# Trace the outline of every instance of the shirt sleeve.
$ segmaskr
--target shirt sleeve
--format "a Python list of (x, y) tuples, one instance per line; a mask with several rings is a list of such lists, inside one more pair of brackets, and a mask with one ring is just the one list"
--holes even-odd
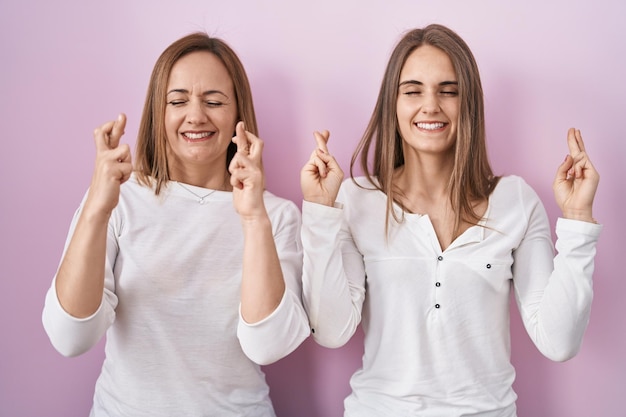
[[(344, 345), (354, 334), (360, 322), (365, 293), (365, 269), (362, 255), (358, 250), (351, 235), (343, 207), (331, 207), (303, 201), (303, 221), (302, 238), (304, 254), (303, 279), (303, 301), (309, 316), (314, 339), (322, 346), (334, 348)], [(341, 191), (338, 199), (342, 198)]]
[(274, 232), (274, 239), (285, 283), (285, 291), (278, 307), (266, 318), (258, 322), (250, 324), (245, 322), (239, 309), (239, 317), (237, 335), (244, 353), (253, 361), (261, 365), (266, 365), (274, 362), (286, 356), (295, 350), (310, 334), (308, 319), (302, 304), (301, 294), (302, 260), (302, 248), (300, 236), (301, 222), (300, 213), (296, 205), (288, 201), (278, 215), (272, 218), (272, 225)]
[(513, 274), (516, 300), (525, 328), (536, 346), (544, 356), (555, 361), (565, 361), (575, 356), (581, 347), (583, 336), (589, 320), (593, 294), (592, 281), (597, 240), (602, 228), (600, 225), (561, 218), (557, 220), (556, 228), (557, 240), (555, 257), (550, 234), (548, 218), (540, 201), (532, 191), (532, 195), (523, 196), (523, 201), (531, 201), (528, 212), (528, 227), (521, 243), (514, 253)]
[[(69, 357), (77, 356), (86, 352), (100, 340), (115, 319), (115, 309), (117, 305), (117, 297), (114, 292), (113, 266), (117, 252), (117, 242), (114, 236), (113, 227), (110, 220), (108, 229), (107, 252), (105, 266), (105, 287), (101, 304), (97, 311), (92, 316), (85, 318), (77, 318), (72, 316), (64, 310), (58, 299), (56, 291), (56, 275), (46, 295), (42, 316), (43, 326), (54, 348), (63, 355)], [(77, 210), (72, 221), (63, 253), (64, 256), (75, 229), (82, 208)]]

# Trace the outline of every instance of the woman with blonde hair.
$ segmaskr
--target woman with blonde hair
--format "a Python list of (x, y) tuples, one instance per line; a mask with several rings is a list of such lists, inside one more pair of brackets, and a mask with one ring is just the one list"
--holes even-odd
[(275, 416), (261, 365), (273, 362), (293, 351), (309, 334), (308, 321), (300, 300), (301, 257), (299, 208), (265, 190), (262, 156), (263, 142), (259, 139), (250, 87), (243, 66), (232, 49), (221, 40), (196, 32), (173, 42), (158, 58), (151, 77), (137, 142), (134, 168), (128, 145), (119, 143), (127, 120), (124, 115), (95, 129), (96, 161), (91, 185), (73, 219), (62, 260), (46, 297), (42, 321), (54, 347), (65, 356), (76, 356), (88, 350), (106, 334), (105, 359), (96, 385), (91, 416)]
[(528, 333), (539, 350), (550, 359), (563, 362), (578, 352), (590, 314), (595, 247), (601, 228), (592, 217), (592, 204), (600, 177), (587, 156), (579, 130), (569, 129), (567, 140), (570, 153), (558, 168), (553, 185), (555, 198), (563, 214), (556, 225), (558, 255), (554, 256), (548, 217), (536, 193), (518, 176), (495, 177), (487, 159), (482, 88), (476, 62), (467, 44), (453, 31), (438, 24), (407, 32), (391, 54), (371, 121), (352, 158), (351, 173), (358, 162), (365, 175), (343, 180), (343, 172), (327, 149), (329, 132), (315, 132), (317, 147), (300, 174), (304, 198), (302, 237), (304, 252), (303, 296), (315, 340), (325, 347), (339, 347), (348, 341), (360, 324), (364, 332), (363, 366), (351, 377), (352, 392), (345, 401), (345, 416), (516, 416), (513, 367), (510, 361), (509, 299), (512, 290)]

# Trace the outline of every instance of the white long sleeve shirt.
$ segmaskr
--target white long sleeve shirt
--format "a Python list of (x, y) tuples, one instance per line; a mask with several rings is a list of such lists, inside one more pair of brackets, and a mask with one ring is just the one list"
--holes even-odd
[(303, 296), (315, 340), (323, 346), (337, 347), (347, 342), (361, 323), (365, 336), (362, 368), (351, 377), (352, 394), (345, 400), (345, 416), (421, 416), (457, 416), (508, 417), (516, 415), (515, 401), (517, 397), (512, 388), (515, 372), (510, 360), (509, 300), (512, 289), (527, 332), (540, 351), (551, 360), (563, 361), (574, 356), (579, 349), (590, 314), (595, 248), (601, 225), (558, 218), (556, 229), (558, 254), (555, 258), (547, 215), (536, 193), (519, 177), (503, 177), (491, 195), (482, 225), (470, 227), (442, 252), (430, 219), (427, 215), (406, 214), (403, 223), (391, 222), (387, 240), (385, 236), (386, 194), (372, 189), (364, 177), (356, 180), (370, 190), (357, 187), (350, 178), (343, 183), (335, 208), (304, 202), (302, 237), (304, 252)]
[[(74, 356), (87, 351), (106, 334), (105, 359), (96, 385), (91, 416), (251, 416), (274, 416), (265, 377), (258, 364), (270, 363), (292, 352), (309, 334), (308, 320), (301, 303), (301, 276), (302, 256), (300, 238), (301, 217), (297, 205), (266, 192), (264, 196), (286, 285), (286, 291), (279, 306), (269, 317), (252, 325), (245, 323), (239, 313), (243, 247), (243, 234), (240, 220), (233, 207), (232, 192), (215, 191), (200, 205), (196, 196), (172, 182), (157, 197), (151, 188), (139, 185), (134, 176), (121, 187), (120, 200), (109, 221), (106, 258), (105, 289), (101, 306), (93, 316), (83, 319), (74, 318), (64, 311), (57, 298), (54, 281), (47, 294), (43, 315), (43, 324), (54, 347), (65, 356)], [(208, 194), (210, 190), (186, 185), (198, 195)], [(72, 222), (68, 243), (80, 214), (80, 207)]]

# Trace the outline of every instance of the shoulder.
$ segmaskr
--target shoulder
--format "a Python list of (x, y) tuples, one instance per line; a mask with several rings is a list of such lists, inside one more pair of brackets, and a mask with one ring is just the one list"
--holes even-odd
[(132, 196), (132, 195), (143, 192), (150, 193), (154, 194), (154, 188), (153, 184), (145, 184), (140, 181), (137, 175), (133, 172), (127, 181), (123, 183), (120, 189), (120, 195)]
[(119, 201), (114, 211), (119, 213), (131, 210), (152, 210), (154, 203), (159, 204), (169, 192), (168, 187), (163, 188), (159, 196), (155, 195), (155, 188), (153, 184), (146, 184), (143, 182), (133, 173), (127, 181), (122, 184), (120, 188)]
[(517, 196), (524, 198), (529, 196), (536, 195), (534, 190), (522, 177), (515, 175), (502, 176), (494, 190), (494, 194), (503, 195), (510, 197)]
[(543, 205), (537, 193), (522, 177), (514, 175), (509, 175), (501, 177), (490, 198), (490, 202), (493, 207), (499, 207), (506, 212), (521, 210), (527, 214), (531, 212), (537, 207)]
[(278, 217), (284, 217), (296, 219), (300, 219), (300, 211), (297, 205), (292, 201), (276, 195), (271, 192), (266, 190), (263, 195), (264, 201), (268, 214), (272, 220)]
[(387, 196), (379, 189), (375, 178), (370, 179), (364, 176), (362, 177), (356, 177), (345, 180), (337, 197), (337, 202), (343, 205), (344, 212), (344, 216), (351, 221), (361, 222), (360, 219), (372, 217), (384, 219), (387, 208)]
[(340, 192), (347, 196), (353, 196), (358, 198), (375, 193), (380, 193), (376, 183), (372, 183), (372, 181), (377, 181), (374, 179), (371, 180), (364, 176), (356, 176), (358, 177), (348, 178), (343, 181)]
[(518, 187), (522, 185), (522, 184), (526, 184), (525, 180), (521, 177), (516, 175), (507, 175), (501, 177), (496, 188), (505, 188)]

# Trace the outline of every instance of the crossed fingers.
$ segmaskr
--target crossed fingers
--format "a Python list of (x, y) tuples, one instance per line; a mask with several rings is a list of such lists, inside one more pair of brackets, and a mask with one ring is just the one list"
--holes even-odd
[(126, 118), (125, 114), (120, 114), (116, 120), (108, 122), (99, 127), (94, 130), (94, 137), (97, 151), (110, 150), (118, 148), (121, 137), (123, 136), (126, 123)]
[(578, 179), (583, 177), (584, 173), (583, 171), (589, 167), (590, 163), (585, 148), (581, 133), (579, 129), (569, 128), (567, 141), (570, 155), (572, 159), (572, 164), (567, 173), (567, 179), (574, 178)]
[(231, 185), (239, 189), (243, 189), (244, 181), (252, 178), (254, 172), (260, 171), (262, 177), (262, 159), (263, 143), (260, 139), (250, 132), (246, 131), (244, 123), (241, 121), (236, 124), (235, 135), (232, 140), (237, 146), (237, 152), (231, 162), (229, 169), (231, 173)]

